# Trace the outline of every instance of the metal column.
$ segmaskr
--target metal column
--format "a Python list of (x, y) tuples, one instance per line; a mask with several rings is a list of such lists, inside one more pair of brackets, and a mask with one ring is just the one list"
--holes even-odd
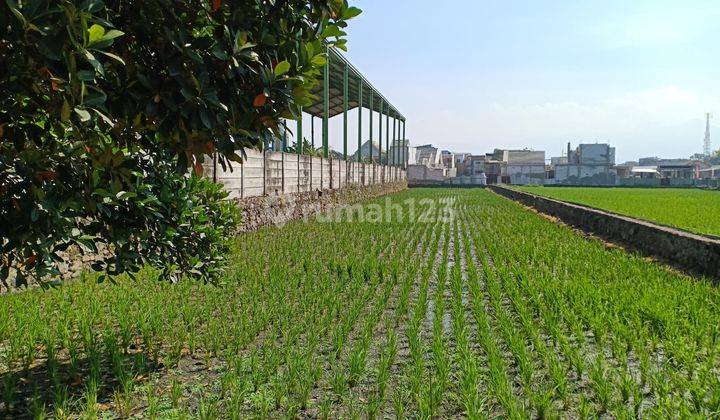
[(390, 130), (390, 109), (388, 108), (386, 116), (386, 164), (388, 164), (389, 160), (389, 154)]
[(300, 114), (297, 122), (296, 149), (298, 150), (296, 150), (299, 155), (303, 155), (303, 119), (302, 106), (300, 109)]
[(374, 120), (373, 116), (374, 110), (373, 112), (374, 106), (374, 92), (370, 91), (369, 110), (369, 150), (368, 154), (370, 162), (372, 164), (373, 154), (373, 135), (374, 137), (373, 126)]
[(343, 141), (343, 152), (344, 158), (347, 162), (348, 134), (348, 120), (347, 116), (348, 106), (348, 90), (349, 92), (348, 83), (348, 79), (349, 69), (347, 63), (344, 68), (343, 81)]
[(360, 184), (364, 184), (364, 173), (362, 178), (360, 176), (360, 170), (362, 163), (362, 98), (362, 78), (358, 82), (358, 142), (357, 161), (358, 181)]
[[(378, 126), (379, 130), (378, 143), (379, 148), (378, 157), (378, 161), (379, 165), (382, 165), (382, 144), (383, 138), (382, 121), (384, 102), (381, 98), (380, 102), (379, 120)], [(376, 182), (376, 169), (373, 163), (373, 182)], [(381, 178), (382, 181), (382, 166), (380, 166)]]
[(382, 152), (383, 130), (383, 121), (382, 121), (384, 105), (384, 102), (381, 98), (380, 102), (379, 111), (379, 119), (378, 117), (379, 123), (378, 122), (379, 128), (379, 137), (378, 135), (379, 143), (378, 141), (379, 147), (378, 161), (381, 165), (382, 163)]
[(405, 120), (402, 121), (403, 125), (403, 136), (402, 134), (403, 142), (403, 147), (402, 151), (403, 151), (402, 163), (402, 167), (403, 169), (407, 169), (407, 156), (409, 152), (410, 154), (410, 143), (409, 145), (407, 139), (405, 136)]
[(390, 162), (393, 166), (397, 166), (397, 153), (399, 149), (398, 148), (398, 143), (397, 141), (399, 136), (397, 134), (397, 130), (398, 126), (396, 117), (393, 117), (393, 156), (391, 161)]
[(329, 94), (330, 74), (329, 76), (330, 68), (330, 60), (329, 47), (326, 49), (327, 57), (324, 70), (323, 91), (323, 100), (324, 104), (323, 111), (323, 124), (322, 128), (323, 132), (323, 156), (328, 159), (329, 155)]

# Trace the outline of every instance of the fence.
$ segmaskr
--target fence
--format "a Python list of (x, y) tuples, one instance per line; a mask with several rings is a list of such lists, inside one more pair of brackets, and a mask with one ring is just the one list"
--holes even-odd
[(233, 163), (232, 169), (223, 170), (221, 165), (211, 160), (204, 165), (206, 175), (223, 184), (230, 194), (230, 198), (243, 198), (306, 192), (315, 190), (338, 189), (353, 185), (367, 185), (400, 181), (406, 179), (406, 171), (397, 166), (380, 165), (375, 163), (360, 163), (337, 159), (328, 159), (282, 152), (246, 150), (246, 158), (242, 164)]

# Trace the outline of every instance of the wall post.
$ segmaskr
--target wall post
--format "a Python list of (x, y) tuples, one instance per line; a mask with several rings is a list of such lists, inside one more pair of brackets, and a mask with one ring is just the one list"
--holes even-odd
[(300, 107), (300, 113), (299, 117), (297, 121), (296, 146), (296, 150), (299, 156), (303, 154), (303, 116), (302, 107)]
[(343, 79), (343, 155), (346, 162), (348, 158), (347, 150), (348, 146), (348, 119), (347, 115), (349, 103), (348, 94), (349, 93), (348, 80), (349, 69), (347, 63), (344, 68)]

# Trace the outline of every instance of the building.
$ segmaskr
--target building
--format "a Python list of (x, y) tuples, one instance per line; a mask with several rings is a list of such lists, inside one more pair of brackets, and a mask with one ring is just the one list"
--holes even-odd
[(489, 159), (487, 159), (486, 155), (470, 155), (465, 158), (463, 165), (465, 170), (457, 172), (467, 176), (475, 176), (485, 172), (485, 162)]
[[(369, 162), (371, 154), (372, 152), (372, 161), (376, 163), (378, 162), (380, 151), (379, 142), (375, 141), (368, 140), (362, 144), (360, 149), (361, 157), (360, 161), (365, 162)], [(382, 154), (383, 158), (383, 163), (385, 160), (385, 151), (383, 150)], [(357, 150), (353, 156), (357, 161)]]
[(572, 144), (568, 143), (567, 163), (555, 165), (555, 183), (569, 185), (616, 185), (615, 159), (615, 148), (607, 144), (581, 144), (573, 151), (571, 145)]
[(702, 169), (699, 170), (700, 179), (720, 179), (720, 165), (714, 165), (710, 167)]
[(656, 166), (660, 178), (667, 179), (684, 179), (689, 180), (701, 178), (701, 171), (705, 169), (711, 168), (711, 165), (701, 160), (685, 159), (662, 159), (655, 157), (646, 157), (639, 160), (640, 166), (648, 167), (652, 166)]
[(456, 168), (456, 161), (455, 154), (449, 151), (445, 150), (441, 151), (441, 162), (443, 167), (450, 169)]
[(496, 184), (502, 181), (502, 175), (504, 166), (504, 162), (499, 161), (490, 159), (484, 162), (484, 172), (486, 175), (488, 184)]
[(633, 177), (632, 169), (639, 166), (639, 162), (635, 161), (629, 161), (615, 166), (615, 170), (618, 178), (629, 178)]
[(439, 149), (429, 144), (416, 147), (416, 159), (412, 164), (422, 165), (430, 167), (442, 167), (442, 158)]
[(391, 145), (390, 152), (389, 154), (390, 158), (391, 165), (400, 166), (407, 164), (412, 164), (416, 162), (416, 148), (410, 147), (409, 140), (395, 140), (395, 143)]
[(424, 182), (428, 181), (433, 182), (441, 182), (445, 181), (449, 178), (447, 170), (443, 168), (433, 167), (417, 164), (408, 165), (407, 176), (409, 182)]
[(415, 147), (415, 159), (413, 164), (409, 165), (407, 174), (408, 180), (417, 182), (428, 181), (436, 182), (445, 180), (456, 177), (457, 173), (455, 165), (455, 155), (448, 151), (441, 151), (430, 144)]
[(458, 176), (465, 174), (466, 169), (467, 171), (467, 166), (466, 161), (471, 155), (470, 153), (466, 153), (462, 152), (464, 153), (454, 153), (455, 162), (455, 166), (457, 169)]
[[(491, 159), (485, 163), (486, 169), (501, 169), (499, 174), (501, 182), (515, 185), (538, 184), (543, 184), (546, 178), (545, 156), (545, 152), (525, 149), (521, 150), (512, 150), (496, 149), (492, 154)], [(490, 171), (485, 171), (488, 178), (488, 183), (492, 183)], [(500, 163), (497, 165), (487, 165), (491, 162), (495, 162)]]
[(566, 156), (561, 156), (559, 157), (551, 157), (551, 166), (554, 167), (558, 165), (561, 165), (568, 164), (568, 157)]
[(623, 178), (655, 179), (660, 178), (661, 176), (657, 166), (641, 166), (633, 166), (630, 171), (630, 176)]

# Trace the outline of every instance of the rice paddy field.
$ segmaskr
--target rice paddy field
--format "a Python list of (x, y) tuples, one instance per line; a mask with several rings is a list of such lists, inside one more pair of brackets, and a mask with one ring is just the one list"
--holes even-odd
[(695, 189), (630, 188), (534, 187), (519, 187), (524, 191), (564, 201), (585, 205), (612, 212), (686, 230), (695, 233), (720, 236), (720, 191), (715, 191)]
[(32, 291), (0, 297), (0, 417), (107, 418), (413, 418), (597, 418), (706, 418), (720, 415), (720, 317), (718, 292), (708, 282), (683, 276), (636, 256), (580, 236), (485, 190), (416, 189), (368, 203), (356, 213), (335, 213), (318, 221), (289, 223), (282, 229), (270, 228), (238, 237), (224, 286), (182, 282), (174, 285), (156, 280), (156, 273), (147, 270), (135, 281), (97, 284), (91, 274), (50, 292)]

